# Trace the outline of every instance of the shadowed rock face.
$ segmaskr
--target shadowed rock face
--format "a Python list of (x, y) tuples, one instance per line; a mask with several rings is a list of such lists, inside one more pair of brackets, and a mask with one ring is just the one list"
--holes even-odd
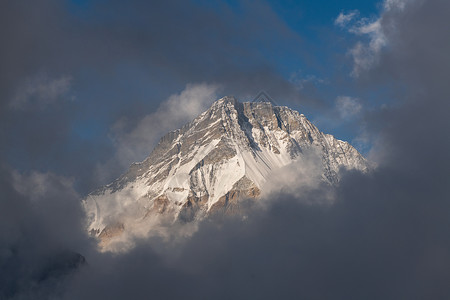
[[(241, 210), (239, 204), (242, 199), (259, 198), (273, 171), (286, 166), (305, 156), (304, 152), (313, 152), (318, 155), (323, 171), (322, 180), (335, 185), (339, 180), (339, 171), (341, 167), (365, 171), (369, 168), (366, 160), (349, 144), (321, 132), (301, 114), (286, 107), (275, 106), (270, 103), (239, 103), (234, 97), (225, 97), (213, 103), (212, 107), (184, 127), (165, 135), (151, 153), (149, 157), (142, 162), (133, 164), (126, 173), (112, 183), (94, 192), (84, 200), (85, 207), (89, 220), (89, 230), (104, 240), (110, 240), (128, 230), (132, 232), (135, 228), (151, 227), (160, 224), (159, 219), (171, 222), (191, 222), (199, 220), (212, 213), (236, 214)], [(122, 224), (119, 231), (114, 224)]]

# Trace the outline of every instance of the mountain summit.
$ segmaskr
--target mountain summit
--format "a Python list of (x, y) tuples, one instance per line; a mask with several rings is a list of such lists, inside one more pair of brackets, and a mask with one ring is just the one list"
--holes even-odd
[(153, 228), (161, 225), (163, 220), (168, 224), (179, 223), (188, 224), (214, 213), (233, 214), (239, 212), (239, 200), (251, 198), (257, 199), (264, 191), (266, 185), (270, 183), (273, 172), (304, 158), (306, 153), (313, 151), (320, 159), (322, 180), (335, 185), (339, 180), (339, 169), (344, 168), (365, 171), (369, 168), (366, 160), (349, 143), (335, 139), (332, 135), (322, 133), (302, 114), (283, 106), (276, 106), (268, 102), (239, 102), (233, 97), (225, 97), (216, 101), (209, 109), (181, 128), (165, 135), (151, 153), (143, 162), (133, 164), (125, 174), (110, 184), (92, 193), (83, 201), (89, 222), (89, 231), (101, 239), (103, 247), (118, 238), (125, 232), (133, 235), (145, 235)]

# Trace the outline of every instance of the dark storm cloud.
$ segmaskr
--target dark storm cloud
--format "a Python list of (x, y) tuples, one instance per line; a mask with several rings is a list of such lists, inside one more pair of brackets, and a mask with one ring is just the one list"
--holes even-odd
[[(87, 257), (88, 265), (80, 268), (73, 278), (61, 284), (58, 289), (66, 299), (178, 298), (249, 299), (299, 298), (314, 299), (448, 299), (450, 292), (450, 217), (450, 188), (449, 184), (450, 122), (448, 118), (450, 91), (448, 86), (450, 42), (447, 32), (450, 2), (441, 0), (409, 2), (403, 10), (385, 13), (381, 20), (389, 45), (381, 54), (377, 67), (361, 75), (365, 87), (376, 89), (389, 85), (399, 104), (366, 116), (367, 126), (378, 139), (376, 153), (380, 159), (378, 168), (368, 175), (353, 173), (346, 174), (335, 192), (335, 203), (328, 206), (305, 204), (320, 201), (325, 195), (323, 190), (313, 190), (297, 199), (290, 195), (279, 195), (267, 209), (257, 210), (246, 220), (227, 220), (222, 226), (206, 221), (191, 239), (176, 247), (155, 251), (152, 244), (162, 244), (158, 241), (145, 241), (128, 253), (120, 255), (99, 254), (83, 239), (68, 240), (71, 235), (77, 236), (77, 214), (66, 213), (70, 220), (60, 233), (55, 229), (62, 220), (43, 222), (47, 216), (62, 218), (52, 207), (66, 209), (61, 203), (43, 206), (48, 209), (36, 213), (30, 188), (18, 188), (13, 182), (38, 182), (29, 175), (16, 175), (15, 181), (9, 172), (3, 171), (1, 184), (2, 192), (7, 198), (1, 201), (1, 211), (12, 212), (0, 220), (2, 229), (2, 264), (10, 264), (11, 273), (2, 273), (2, 280), (9, 280), (8, 289), (31, 299), (27, 269), (31, 262), (39, 264), (43, 256), (59, 245), (82, 252)], [(48, 185), (64, 188), (46, 190), (39, 199), (72, 199), (73, 195), (65, 197), (68, 189), (64, 182), (47, 176)], [(15, 247), (25, 254), (16, 256), (18, 261), (10, 259), (12, 245), (20, 245), (17, 240), (27, 244)], [(24, 251), (37, 246), (39, 251)]]
[[(280, 195), (267, 210), (257, 211), (246, 220), (231, 220), (222, 227), (205, 222), (195, 236), (184, 245), (162, 270), (158, 269), (159, 277), (145, 284), (135, 284), (145, 277), (154, 259), (152, 253), (145, 259), (135, 253), (142, 253), (143, 245), (116, 261), (117, 271), (123, 271), (129, 260), (137, 276), (124, 278), (122, 283), (125, 288), (133, 287), (129, 294), (137, 297), (151, 293), (153, 287), (165, 287), (167, 299), (180, 293), (187, 298), (244, 299), (304, 298), (309, 299), (447, 299), (450, 294), (450, 237), (449, 233), (450, 189), (448, 184), (450, 165), (448, 156), (450, 152), (448, 110), (449, 89), (445, 82), (449, 72), (447, 55), (450, 51), (450, 45), (444, 24), (449, 24), (444, 12), (450, 8), (446, 1), (427, 1), (408, 4), (403, 11), (383, 15), (384, 29), (390, 44), (383, 52), (377, 67), (370, 71), (363, 80), (374, 80), (376, 88), (394, 80), (393, 96), (397, 97), (399, 105), (366, 116), (369, 127), (378, 137), (377, 152), (380, 158), (380, 166), (368, 176), (355, 173), (347, 174), (335, 192), (336, 202), (330, 206), (311, 205), (304, 199), (295, 199), (289, 195)], [(79, 296), (97, 298), (112, 295), (111, 289), (119, 292), (123, 289), (107, 282), (118, 282), (116, 275), (102, 273), (83, 281), (80, 276), (68, 294), (68, 299), (75, 299)], [(325, 195), (321, 189), (302, 196), (319, 202)], [(107, 292), (92, 287), (92, 282), (110, 287)], [(150, 263), (137, 266), (133, 260), (137, 257)], [(164, 280), (172, 275), (179, 280)]]
[[(273, 96), (293, 99), (299, 95), (298, 90), (277, 71), (277, 59), (280, 54), (286, 56), (296, 55), (301, 43), (300, 38), (263, 2), (242, 2), (232, 5), (220, 2), (158, 1), (91, 1), (80, 4), (76, 1), (41, 0), (37, 1), (2, 1), (0, 9), (1, 30), (0, 66), (1, 135), (4, 155), (14, 166), (25, 169), (22, 165), (43, 170), (49, 169), (86, 179), (79, 186), (86, 192), (105, 182), (100, 182), (92, 176), (92, 168), (98, 160), (104, 162), (113, 157), (115, 150), (111, 141), (106, 138), (108, 131), (117, 120), (125, 118), (138, 122), (147, 113), (155, 110), (159, 103), (175, 92), (179, 92), (189, 83), (201, 83), (218, 84), (224, 87), (223, 93), (251, 97), (263, 87)], [(85, 131), (94, 132), (98, 130), (95, 137), (85, 138)]]
[[(188, 299), (202, 298), (227, 299), (272, 299), (276, 298), (339, 299), (359, 298), (364, 299), (445, 299), (450, 293), (448, 285), (450, 263), (448, 230), (450, 222), (447, 216), (450, 204), (440, 196), (450, 194), (444, 179), (423, 184), (423, 178), (393, 169), (382, 169), (370, 177), (362, 177), (358, 174), (350, 174), (339, 190), (337, 201), (331, 208), (304, 204), (288, 195), (280, 196), (267, 211), (255, 211), (248, 220), (233, 219), (219, 226), (213, 221), (204, 223), (196, 235), (174, 254), (168, 251), (163, 255), (155, 255), (150, 245), (143, 245), (122, 256), (100, 260), (93, 256), (90, 268), (82, 269), (66, 295), (68, 299), (95, 299), (102, 298), (119, 299), (144, 296), (171, 299), (182, 296)], [(322, 191), (316, 191), (306, 196), (321, 201)]]
[(89, 247), (89, 242), (82, 231), (82, 213), (79, 203), (79, 195), (73, 190), (71, 180), (49, 173), (31, 172), (27, 174), (12, 172), (2, 164), (0, 171), (0, 190), (1, 194), (0, 209), (1, 213), (0, 224), (0, 299), (45, 299), (56, 291), (70, 271), (84, 259), (76, 251), (85, 252)]
[(267, 5), (261, 2), (249, 3), (243, 2), (234, 8), (224, 3), (217, 2), (203, 3), (184, 1), (118, 1), (92, 1), (86, 4), (88, 8), (83, 9), (69, 2), (45, 0), (30, 2), (24, 1), (6, 1), (2, 3), (2, 38), (4, 46), (0, 53), (2, 61), (2, 82), (6, 87), (17, 88), (17, 83), (43, 69), (61, 73), (67, 72), (72, 73), (81, 67), (106, 70), (111, 73), (119, 64), (134, 63), (142, 65), (148, 73), (170, 75), (174, 81), (179, 80), (183, 83), (212, 80), (227, 84), (236, 93), (248, 92), (255, 93), (252, 89), (281, 85), (279, 90), (289, 88), (289, 84), (277, 72), (272, 59), (274, 52), (294, 53), (291, 47), (300, 45), (299, 37), (287, 27)]

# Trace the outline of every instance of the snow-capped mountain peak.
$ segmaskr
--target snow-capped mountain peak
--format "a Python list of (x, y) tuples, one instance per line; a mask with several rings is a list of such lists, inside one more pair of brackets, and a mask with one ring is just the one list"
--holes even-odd
[(216, 212), (233, 214), (239, 210), (239, 201), (245, 198), (258, 198), (264, 192), (273, 172), (291, 164), (304, 157), (306, 152), (313, 151), (319, 155), (321, 161), (322, 179), (332, 185), (338, 182), (340, 168), (356, 169), (364, 171), (368, 169), (367, 161), (349, 144), (321, 132), (302, 114), (283, 106), (276, 106), (267, 102), (239, 102), (233, 97), (225, 97), (214, 102), (210, 108), (195, 119), (181, 128), (166, 134), (143, 162), (133, 164), (126, 173), (112, 183), (89, 195), (83, 202), (89, 221), (89, 231), (93, 234), (99, 236), (105, 246), (125, 232), (144, 236), (163, 220), (168, 224), (179, 221), (187, 224)]

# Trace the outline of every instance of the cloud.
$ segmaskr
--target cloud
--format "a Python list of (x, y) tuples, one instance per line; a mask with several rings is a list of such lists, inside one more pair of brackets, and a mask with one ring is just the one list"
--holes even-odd
[[(69, 74), (78, 82), (83, 82), (76, 87), (92, 91), (94, 83), (88, 79), (90, 74), (109, 81), (108, 87), (121, 99), (130, 95), (131, 90), (121, 91), (120, 86), (130, 77), (124, 68), (139, 73), (161, 89), (161, 83), (170, 80), (179, 87), (191, 82), (221, 83), (238, 96), (254, 95), (263, 87), (276, 97), (293, 97), (299, 94), (278, 70), (276, 57), (281, 53), (285, 55), (300, 56), (301, 38), (275, 12), (267, 3), (241, 1), (237, 7), (218, 1), (207, 5), (194, 1), (185, 1), (148, 3), (138, 0), (128, 1), (125, 5), (122, 1), (112, 0), (106, 8), (101, 1), (91, 1), (84, 6), (76, 2), (64, 4), (54, 0), (45, 0), (25, 7), (15, 2), (2, 3), (2, 19), (10, 25), (3, 28), (0, 33), (8, 47), (2, 47), (0, 54), (3, 74), (8, 74), (2, 84), (2, 93), (20, 103), (28, 96), (28, 92), (15, 96), (16, 91), (25, 89), (18, 84), (42, 70), (47, 70), (49, 74)], [(43, 12), (47, 12), (51, 17), (43, 18)], [(261, 52), (260, 44), (266, 45)]]
[(380, 56), (385, 48), (396, 42), (396, 40), (392, 38), (394, 33), (399, 31), (397, 27), (398, 23), (395, 19), (400, 16), (408, 6), (413, 7), (425, 2), (422, 0), (384, 0), (382, 3), (382, 8), (378, 17), (369, 18), (361, 17), (357, 19), (358, 14), (353, 11), (346, 14), (341, 12), (335, 21), (335, 25), (345, 29), (350, 33), (360, 37), (360, 41), (356, 42), (349, 52), (353, 59), (353, 65), (352, 76), (357, 77), (379, 64)]
[[(95, 259), (94, 272), (85, 271), (80, 273), (67, 291), (66, 299), (114, 297), (119, 298), (129, 294), (171, 298), (182, 296), (187, 298), (244, 299), (252, 298), (265, 299), (283, 298), (352, 299), (447, 299), (449, 294), (450, 262), (448, 230), (450, 223), (448, 216), (450, 191), (448, 181), (450, 143), (446, 137), (450, 129), (448, 117), (450, 91), (447, 83), (450, 45), (444, 24), (449, 23), (446, 13), (450, 2), (435, 0), (404, 7), (402, 11), (384, 14), (380, 23), (391, 45), (382, 49), (377, 66), (362, 70), (361, 74), (372, 79), (370, 88), (377, 90), (395, 81), (393, 93), (399, 100), (398, 105), (371, 112), (364, 116), (370, 134), (377, 134), (378, 142), (374, 150), (379, 153), (379, 167), (370, 174), (348, 173), (334, 192), (334, 205), (321, 205), (327, 194), (321, 188), (309, 190), (299, 195), (290, 191), (274, 194), (269, 206), (255, 211), (245, 220), (231, 219), (224, 223), (204, 222), (192, 239), (175, 249), (168, 247), (162, 256), (148, 250), (149, 245), (144, 243), (131, 252), (116, 259), (104, 257), (102, 261)], [(136, 276), (117, 276), (124, 273)], [(144, 278), (152, 279), (144, 284)]]
[(353, 76), (358, 77), (363, 71), (367, 70), (375, 64), (377, 63), (379, 54), (383, 47), (387, 46), (387, 42), (381, 27), (379, 19), (370, 21), (372, 20), (362, 18), (354, 25), (347, 28), (348, 32), (360, 36), (366, 36), (369, 41), (367, 42), (357, 42), (349, 52), (353, 59), (354, 64), (352, 74)]
[(168, 132), (174, 130), (191, 121), (202, 112), (206, 110), (217, 98), (218, 86), (205, 84), (189, 84), (181, 93), (172, 95), (166, 100), (160, 104), (156, 111), (143, 117), (131, 131), (126, 131), (126, 124), (127, 120), (121, 119), (114, 125), (113, 130), (117, 145), (119, 161), (128, 165), (132, 162), (136, 161), (140, 161), (150, 154), (149, 152), (155, 145), (159, 138)]
[(76, 252), (86, 252), (91, 246), (82, 228), (82, 213), (78, 195), (75, 191), (71, 179), (50, 173), (42, 173), (36, 172), (22, 173), (0, 166), (0, 191), (2, 195), (0, 202), (0, 210), (4, 213), (0, 221), (0, 298), (5, 299), (45, 299), (54, 294), (77, 266), (83, 262), (83, 258)]
[[(320, 203), (324, 204), (328, 204), (332, 202), (332, 189), (328, 182), (324, 179), (323, 174), (324, 169), (322, 159), (320, 154), (313, 150), (305, 150), (302, 156), (293, 163), (279, 169), (275, 170), (271, 173), (269, 178), (262, 188), (262, 192), (263, 202), (270, 202), (280, 194), (289, 195), (294, 198), (300, 199), (306, 203), (312, 204), (312, 203), (316, 204)], [(323, 191), (323, 197), (328, 193), (330, 194), (326, 197), (322, 199), (311, 199), (309, 196), (312, 191), (316, 191), (318, 190)]]
[[(263, 88), (276, 99), (317, 103), (299, 95), (300, 91), (278, 69), (279, 57), (298, 57), (305, 54), (299, 51), (302, 40), (267, 3), (242, 1), (237, 6), (214, 0), (208, 5), (198, 1), (150, 2), (135, 0), (125, 2), (115, 0), (104, 6), (103, 1), (69, 1), (43, 0), (25, 5), (14, 0), (0, 3), (0, 19), (9, 25), (0, 27), (0, 38), (5, 47), (0, 47), (0, 131), (2, 146), (1, 153), (16, 168), (34, 168), (44, 172), (48, 170), (74, 174), (83, 194), (123, 173), (123, 164), (99, 177), (95, 171), (97, 163), (102, 165), (113, 159), (117, 150), (108, 135), (108, 128), (125, 123), (123, 132), (129, 132), (141, 118), (154, 111), (173, 93), (181, 90), (190, 82), (221, 86), (224, 94), (232, 94), (242, 99), (251, 99)], [(142, 160), (143, 150), (138, 158), (128, 155), (132, 160)], [(76, 95), (76, 101), (69, 101)]]
[[(215, 220), (205, 221), (193, 237), (177, 247), (167, 247), (159, 255), (150, 246), (161, 243), (156, 240), (141, 244), (129, 253), (115, 257), (105, 256), (87, 258), (92, 262), (89, 269), (81, 269), (66, 292), (64, 299), (96, 299), (101, 298), (120, 299), (129, 294), (139, 297), (143, 295), (171, 299), (182, 296), (188, 298), (210, 298), (213, 294), (216, 299), (247, 299), (251, 297), (265, 299), (298, 297), (328, 299), (345, 299), (355, 296), (366, 299), (396, 299), (415, 295), (426, 298), (431, 296), (444, 297), (450, 292), (447, 283), (450, 258), (446, 250), (448, 243), (445, 229), (450, 223), (444, 212), (437, 214), (416, 214), (426, 208), (448, 208), (448, 202), (435, 198), (427, 203), (420, 200), (428, 194), (417, 185), (412, 190), (410, 185), (419, 183), (412, 176), (387, 169), (382, 169), (369, 176), (350, 174), (343, 180), (337, 192), (334, 204), (330, 206), (317, 205), (328, 200), (322, 189), (314, 189), (297, 197), (287, 194), (278, 193), (268, 207), (254, 210), (245, 220), (235, 218), (219, 222)], [(402, 177), (402, 183), (398, 181), (397, 175)]]
[(359, 15), (359, 11), (355, 10), (354, 10), (347, 13), (341, 12), (336, 19), (335, 18), (334, 24), (340, 27), (344, 27), (356, 17)]
[(70, 91), (72, 78), (69, 76), (63, 76), (56, 78), (49, 78), (47, 74), (41, 73), (36, 76), (27, 79), (23, 85), (19, 87), (14, 97), (10, 103), (10, 107), (14, 109), (24, 109), (29, 108), (29, 106), (33, 104), (41, 108), (43, 108), (48, 105), (52, 104), (64, 96), (67, 96), (68, 92)]
[[(141, 161), (147, 157), (158, 141), (165, 134), (182, 126), (191, 121), (210, 106), (218, 98), (217, 94), (220, 89), (219, 85), (207, 84), (189, 84), (180, 93), (171, 95), (164, 101), (159, 106), (155, 111), (142, 117), (137, 123), (126, 118), (122, 118), (113, 125), (112, 130), (112, 137), (117, 151), (114, 157), (105, 165), (99, 165), (97, 169), (98, 175), (101, 177), (111, 175), (110, 168), (115, 167), (119, 167), (122, 173), (131, 163)], [(130, 129), (130, 123), (133, 125)]]
[(348, 119), (346, 120), (353, 118), (357, 116), (361, 113), (363, 107), (362, 106), (361, 101), (357, 98), (355, 98), (347, 96), (340, 96), (336, 98), (336, 108), (338, 111), (342, 119)]
[[(379, 17), (371, 18), (358, 17), (359, 13), (356, 11), (352, 11), (346, 14), (341, 12), (335, 21), (335, 25), (345, 29), (350, 33), (365, 38), (357, 43), (349, 50), (349, 54), (353, 57), (353, 66), (352, 75), (357, 77), (363, 72), (368, 70), (379, 62), (379, 57), (381, 52), (384, 47), (388, 46), (389, 41), (385, 33), (385, 28), (382, 24), (386, 15), (389, 15), (394, 13), (403, 11), (406, 5), (414, 1), (402, 0), (384, 0), (382, 12), (381, 12)], [(395, 30), (395, 28), (389, 28), (389, 30)]]
[(315, 87), (322, 84), (326, 84), (328, 80), (319, 78), (315, 75), (307, 74), (309, 75), (304, 75), (300, 69), (299, 71), (293, 72), (290, 76), (289, 81), (299, 90), (303, 90), (308, 88)]
[(410, 0), (386, 0), (383, 2), (383, 6), (385, 10), (389, 10), (398, 9), (402, 10), (404, 9), (408, 2), (413, 2)]
[[(269, 206), (254, 211), (246, 220), (231, 219), (221, 223), (204, 221), (195, 236), (176, 248), (156, 240), (143, 241), (131, 252), (122, 255), (98, 254), (88, 240), (81, 239), (80, 210), (71, 189), (66, 184), (71, 180), (52, 173), (20, 173), (13, 178), (12, 172), (4, 167), (0, 168), (0, 211), (5, 212), (0, 219), (0, 294), (2, 298), (45, 299), (52, 295), (64, 299), (113, 299), (154, 297), (160, 299), (190, 298), (239, 299), (305, 298), (310, 299), (447, 299), (450, 294), (450, 243), (448, 231), (450, 227), (450, 189), (448, 184), (450, 143), (447, 137), (450, 127), (448, 116), (450, 92), (448, 84), (450, 43), (447, 31), (449, 2), (445, 0), (410, 1), (402, 10), (382, 12), (379, 23), (389, 45), (379, 50), (377, 63), (360, 70), (359, 88), (375, 91), (389, 87), (398, 104), (363, 115), (368, 131), (379, 139), (375, 148), (379, 165), (373, 173), (364, 175), (350, 172), (343, 178), (334, 194), (334, 205), (310, 205), (327, 198), (322, 188), (312, 189), (298, 196), (288, 191), (273, 198)], [(67, 280), (37, 282), (33, 274), (62, 248), (79, 249), (89, 263)], [(46, 157), (50, 163), (53, 151)], [(38, 191), (34, 200), (33, 190)]]
[(12, 175), (13, 180), (12, 184), (14, 188), (17, 192), (23, 196), (27, 197), (34, 202), (39, 201), (39, 199), (45, 198), (49, 194), (56, 184), (60, 186), (60, 189), (66, 193), (71, 193), (74, 198), (78, 196), (73, 187), (74, 181), (73, 179), (60, 176), (50, 173), (42, 173), (37, 171), (33, 171), (28, 174), (23, 174), (13, 170)]

